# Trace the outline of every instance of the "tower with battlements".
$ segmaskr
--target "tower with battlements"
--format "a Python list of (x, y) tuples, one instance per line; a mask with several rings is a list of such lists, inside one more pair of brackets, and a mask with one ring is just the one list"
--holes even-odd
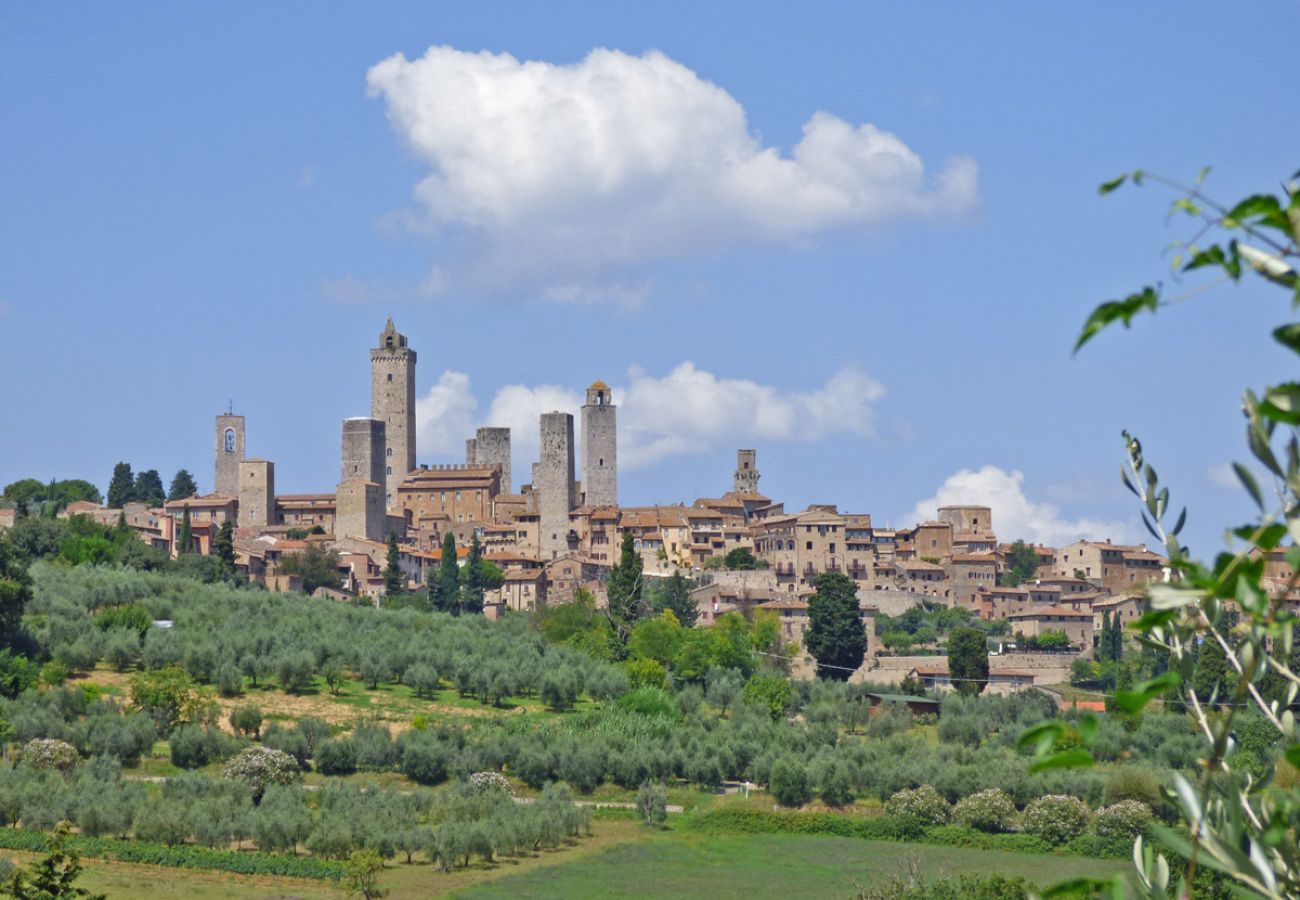
[(612, 402), (611, 390), (603, 381), (598, 380), (587, 389), (586, 401), (581, 410), (584, 443), (583, 456), (582, 485), (585, 505), (591, 507), (617, 506), (617, 454), (616, 409)]
[(384, 421), (385, 447), (383, 463), (386, 508), (391, 508), (396, 501), (397, 487), (416, 465), (415, 382), (416, 352), (409, 347), (406, 336), (397, 332), (390, 316), (379, 339), (379, 346), (370, 350), (372, 377), (372, 401), (371, 418)]
[(482, 427), (477, 429), (476, 437), (468, 439), (466, 443), (466, 461), (467, 465), (482, 466), (497, 465), (501, 470), (500, 493), (511, 493), (512, 488), (511, 471), (511, 430), (507, 427)]
[(756, 466), (756, 449), (738, 449), (737, 454), (737, 466), (734, 476), (734, 491), (740, 493), (758, 493), (758, 484), (760, 476)]

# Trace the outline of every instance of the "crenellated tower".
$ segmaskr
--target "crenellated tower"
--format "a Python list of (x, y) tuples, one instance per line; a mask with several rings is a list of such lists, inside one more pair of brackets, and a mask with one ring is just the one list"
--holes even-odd
[(416, 466), (415, 383), (416, 352), (408, 346), (407, 338), (396, 331), (390, 316), (379, 340), (379, 346), (370, 350), (372, 374), (372, 401), (371, 418), (383, 420), (385, 437), (384, 466), (385, 509), (392, 509), (397, 495), (397, 487)]

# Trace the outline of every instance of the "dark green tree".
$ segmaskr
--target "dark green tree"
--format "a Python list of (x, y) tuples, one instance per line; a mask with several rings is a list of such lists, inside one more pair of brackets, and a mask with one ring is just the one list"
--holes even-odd
[(399, 596), (405, 592), (406, 586), (406, 577), (400, 565), (400, 551), (398, 545), (396, 532), (390, 532), (388, 538), (386, 565), (383, 573), (385, 590), (385, 595), (394, 597)]
[(999, 580), (1002, 585), (1014, 587), (1031, 580), (1036, 576), (1039, 565), (1039, 556), (1037, 551), (1022, 540), (1017, 540), (1012, 545), (1007, 554), (1006, 561), (1006, 567)]
[(1226, 656), (1221, 645), (1214, 638), (1206, 638), (1200, 645), (1193, 673), (1192, 686), (1198, 698), (1205, 703), (1217, 693), (1217, 700), (1224, 700), (1228, 692), (1227, 677), (1228, 673)]
[(441, 557), (437, 574), (436, 594), (432, 599), (434, 609), (454, 614), (459, 613), (459, 594), (460, 574), (457, 562), (457, 552), (455, 534), (449, 530), (444, 536), (441, 551)]
[(1098, 638), (1098, 644), (1096, 650), (1096, 657), (1099, 662), (1104, 662), (1113, 659), (1112, 653), (1110, 645), (1111, 641), (1111, 615), (1108, 610), (1103, 612), (1102, 621), (1102, 626)]
[(198, 494), (198, 487), (193, 477), (187, 470), (182, 468), (175, 475), (170, 484), (168, 492), (167, 499), (172, 501), (186, 499)]
[(975, 628), (961, 627), (953, 629), (949, 636), (947, 644), (949, 675), (957, 692), (970, 696), (978, 695), (984, 688), (988, 680), (989, 667), (986, 637), (983, 631)]
[[(1260, 691), (1266, 700), (1275, 700), (1281, 708), (1287, 706), (1287, 695), (1290, 683), (1285, 677), (1275, 669), (1270, 666), (1260, 683)], [(1282, 659), (1292, 673), (1300, 673), (1300, 623), (1291, 627), (1291, 648), (1284, 658), (1284, 647), (1275, 646), (1274, 655)], [(1281, 644), (1284, 638), (1278, 638), (1277, 644)]]
[(1110, 659), (1117, 662), (1122, 659), (1124, 651), (1124, 640), (1123, 625), (1119, 611), (1112, 612), (1109, 628), (1110, 634), (1108, 645), (1110, 653)]
[(160, 506), (165, 502), (166, 496), (160, 475), (154, 468), (140, 472), (136, 476), (131, 499), (137, 502), (143, 503), (150, 507)]
[(178, 555), (182, 555), (190, 553), (193, 548), (193, 535), (190, 510), (187, 505), (183, 511), (182, 519), (178, 530), (176, 542)]
[(736, 570), (752, 570), (758, 567), (758, 562), (752, 551), (746, 547), (738, 547), (728, 552), (724, 558), (724, 565), (727, 569)]
[(805, 636), (805, 647), (818, 662), (818, 678), (845, 681), (861, 665), (865, 655), (867, 638), (861, 614), (856, 585), (852, 579), (840, 572), (823, 572), (814, 579), (815, 592), (808, 600), (809, 628)]
[(126, 462), (120, 462), (115, 465), (107, 494), (107, 505), (112, 508), (120, 508), (134, 499), (135, 481), (130, 464)]
[(689, 628), (694, 626), (698, 616), (698, 609), (690, 593), (691, 583), (675, 570), (672, 575), (659, 585), (653, 596), (653, 606), (656, 612), (671, 610), (681, 624)]
[(0, 533), (0, 640), (8, 648), (18, 634), (24, 609), (31, 596), (31, 583), (23, 555), (13, 543), (9, 535)]
[(464, 573), (463, 584), (460, 590), (460, 611), (467, 615), (477, 615), (482, 614), (485, 594), (482, 552), (481, 544), (476, 531), (472, 536)]
[(233, 522), (228, 519), (221, 526), (213, 543), (213, 552), (222, 562), (223, 568), (227, 574), (233, 574), (235, 570), (235, 556), (233, 534)]
[(626, 531), (623, 536), (619, 561), (612, 566), (607, 584), (608, 608), (610, 619), (621, 639), (625, 642), (632, 625), (642, 612), (643, 579), (642, 575), (643, 563), (639, 553), (635, 550), (634, 537), (630, 531)]
[(301, 575), (303, 582), (303, 592), (310, 594), (320, 587), (338, 588), (341, 583), (341, 576), (338, 570), (339, 562), (337, 553), (332, 550), (328, 551), (316, 544), (311, 544), (301, 553), (289, 554), (282, 558), (280, 568), (284, 573)]

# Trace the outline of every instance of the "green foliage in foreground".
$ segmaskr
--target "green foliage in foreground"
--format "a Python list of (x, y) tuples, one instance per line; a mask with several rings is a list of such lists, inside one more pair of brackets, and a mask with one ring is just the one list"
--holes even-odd
[[(150, 842), (102, 837), (92, 838), (81, 835), (69, 835), (65, 840), (65, 848), (74, 851), (83, 857), (178, 868), (205, 869), (252, 875), (338, 880), (346, 873), (346, 863), (309, 856), (293, 856), (247, 851), (225, 851), (190, 845), (168, 846)], [(19, 829), (0, 829), (0, 849), (45, 853), (50, 848), (50, 837), (45, 832)]]

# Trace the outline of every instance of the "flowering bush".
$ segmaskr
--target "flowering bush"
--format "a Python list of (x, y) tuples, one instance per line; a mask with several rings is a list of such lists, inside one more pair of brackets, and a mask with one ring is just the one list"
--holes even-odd
[(228, 762), (223, 769), (223, 776), (227, 779), (241, 782), (250, 788), (255, 802), (259, 801), (267, 786), (271, 784), (289, 784), (296, 780), (300, 772), (297, 762), (290, 754), (264, 746), (252, 746), (246, 748)]
[(44, 769), (52, 769), (65, 774), (77, 766), (81, 758), (73, 746), (61, 740), (43, 738), (29, 741), (24, 746), (21, 753), (21, 759), (32, 767)]
[(1124, 800), (1103, 808), (1097, 812), (1094, 822), (1094, 830), (1101, 837), (1130, 838), (1144, 831), (1151, 822), (1153, 817), (1151, 809), (1145, 804), (1135, 800)]
[(485, 771), (472, 774), (469, 778), (469, 784), (478, 793), (498, 792), (510, 795), (514, 794), (506, 778), (496, 771)]
[(902, 790), (894, 794), (886, 803), (886, 812), (892, 816), (903, 816), (912, 817), (926, 824), (943, 824), (949, 821), (951, 809), (947, 801), (931, 785), (922, 785), (916, 789)]
[(1002, 790), (994, 788), (981, 791), (966, 797), (957, 803), (954, 809), (954, 818), (959, 822), (981, 831), (990, 832), (1002, 832), (1010, 830), (1016, 816), (1015, 806), (1011, 798)]
[(1091, 817), (1091, 811), (1085, 802), (1075, 797), (1066, 795), (1047, 795), (1029, 804), (1024, 813), (1023, 826), (1025, 831), (1040, 838), (1050, 844), (1056, 845), (1065, 843), (1086, 831)]

